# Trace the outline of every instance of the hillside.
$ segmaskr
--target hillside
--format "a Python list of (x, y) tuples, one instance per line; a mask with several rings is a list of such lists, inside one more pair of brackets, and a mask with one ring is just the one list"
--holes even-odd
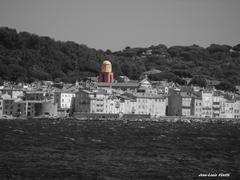
[(123, 50), (115, 52), (99, 50), (87, 47), (86, 45), (78, 44), (74, 42), (67, 42), (57, 41), (48, 37), (41, 37), (37, 35), (26, 32), (18, 32), (14, 29), (3, 27), (0, 30), (0, 76), (2, 80), (30, 82), (36, 80), (49, 80), (71, 82), (89, 76), (96, 76), (99, 72), (101, 61), (106, 58), (110, 59), (113, 64), (113, 68), (115, 75), (126, 75), (133, 79), (138, 79), (141, 73), (153, 69), (160, 69), (162, 73), (155, 75), (151, 75), (151, 80), (157, 80), (166, 79), (177, 82), (184, 85), (183, 77), (193, 77), (200, 76), (204, 78), (229, 82), (235, 85), (240, 85), (240, 44), (233, 47), (226, 45), (221, 45), (213, 44), (206, 48), (195, 45), (189, 46), (178, 46), (168, 47), (162, 44), (145, 48), (135, 48), (127, 47)]

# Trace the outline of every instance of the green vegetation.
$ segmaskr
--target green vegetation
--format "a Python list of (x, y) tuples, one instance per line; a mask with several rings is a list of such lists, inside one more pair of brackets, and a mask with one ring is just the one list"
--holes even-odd
[(216, 86), (216, 89), (227, 91), (237, 92), (236, 91), (238, 90), (236, 88), (232, 83), (223, 81), (224, 82), (222, 82)]
[(196, 76), (193, 78), (192, 79), (190, 83), (191, 84), (196, 85), (202, 87), (206, 87), (207, 85), (207, 83), (205, 79), (197, 76)]
[(30, 82), (36, 80), (53, 80), (58, 81), (73, 82), (78, 79), (81, 79), (87, 76), (97, 76), (99, 72), (101, 61), (105, 59), (110, 59), (113, 64), (113, 68), (115, 76), (122, 75), (126, 75), (132, 79), (138, 79), (142, 72), (154, 69), (160, 69), (162, 73), (155, 75), (151, 75), (150, 79), (157, 80), (161, 80), (165, 79), (176, 82), (180, 84), (187, 84), (183, 79), (185, 77), (189, 78), (198, 77), (213, 80), (219, 80), (222, 82), (228, 82), (231, 86), (240, 85), (240, 44), (233, 47), (226, 45), (221, 45), (213, 44), (206, 48), (195, 45), (189, 46), (176, 46), (168, 47), (162, 44), (145, 48), (132, 48), (128, 46), (122, 51), (113, 52), (109, 50), (106, 51), (89, 48), (85, 45), (80, 45), (73, 42), (66, 42), (56, 41), (48, 37), (42, 37), (26, 32), (22, 32), (18, 33), (16, 30), (8, 28), (0, 28), (0, 76), (2, 80)]

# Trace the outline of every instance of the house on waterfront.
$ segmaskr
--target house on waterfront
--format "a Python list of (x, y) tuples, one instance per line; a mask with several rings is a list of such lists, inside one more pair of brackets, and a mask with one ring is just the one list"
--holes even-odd
[(176, 90), (178, 91), (174, 91), (169, 95), (168, 100), (168, 116), (188, 116), (188, 117), (193, 115), (193, 97), (191, 92), (180, 91)]
[(57, 105), (58, 116), (63, 117), (69, 116), (69, 114), (73, 113), (74, 109), (74, 102), (76, 94), (76, 92), (79, 90), (75, 87), (77, 86), (71, 86), (71, 87), (63, 89), (59, 91), (54, 92), (54, 103), (58, 104)]
[(166, 116), (166, 97), (157, 93), (157, 90), (152, 88), (151, 83), (147, 79), (143, 79), (143, 80), (139, 82), (136, 91), (124, 92), (111, 88), (111, 86), (103, 88), (90, 89), (88, 90), (84, 89), (80, 89), (78, 93), (76, 93), (75, 104), (75, 115), (77, 114), (79, 115), (84, 113), (95, 114), (120, 114), (122, 115), (127, 114), (144, 115), (148, 115), (152, 117)]
[(7, 94), (3, 94), (1, 98), (2, 98), (2, 115), (5, 116), (3, 115), (8, 116), (13, 116), (14, 112), (14, 99), (10, 96), (12, 95)]
[(213, 117), (213, 91), (209, 90), (204, 90), (201, 95), (202, 97), (202, 117), (206, 117), (210, 118)]

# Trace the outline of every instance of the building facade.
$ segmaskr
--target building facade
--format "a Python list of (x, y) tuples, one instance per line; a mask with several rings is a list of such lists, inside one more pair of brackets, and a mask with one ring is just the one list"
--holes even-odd
[(178, 91), (175, 91), (171, 93), (168, 98), (168, 115), (171, 116), (189, 116), (193, 115), (193, 108), (192, 104), (193, 102), (193, 98), (191, 93)]
[(211, 91), (202, 91), (202, 117), (209, 117), (209, 118), (213, 117), (213, 92)]
[(193, 114), (194, 117), (202, 117), (202, 101), (201, 97), (195, 97), (193, 100), (193, 107), (192, 108), (194, 109)]
[(240, 101), (238, 98), (234, 104), (234, 118), (240, 119)]
[(93, 91), (85, 90), (81, 90), (76, 94), (75, 107), (75, 112), (80, 113), (91, 113), (114, 114), (118, 114), (122, 115), (127, 114), (144, 115), (148, 115), (152, 117), (158, 117), (166, 115), (166, 98), (161, 95), (141, 93), (136, 92), (134, 93), (129, 93), (117, 94), (111, 91), (112, 90), (107, 91), (102, 89)]

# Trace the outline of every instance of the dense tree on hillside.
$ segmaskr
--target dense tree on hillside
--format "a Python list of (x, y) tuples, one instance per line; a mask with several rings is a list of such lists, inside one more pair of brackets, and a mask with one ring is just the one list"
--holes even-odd
[(2, 86), (4, 81), (3, 81), (1, 77), (0, 78), (0, 86)]
[(222, 82), (216, 86), (216, 89), (227, 91), (236, 92), (237, 90), (235, 86), (231, 83), (229, 82), (224, 81)]
[(193, 77), (189, 84), (196, 85), (202, 87), (206, 87), (207, 85), (207, 83), (205, 79), (201, 77), (197, 76), (196, 76), (194, 77)]
[[(158, 69), (164, 72), (149, 78), (156, 80), (160, 80), (164, 79), (176, 82), (180, 84), (185, 84), (183, 77), (192, 77), (199, 76), (210, 77), (222, 81), (226, 81), (236, 85), (240, 85), (240, 44), (233, 47), (226, 45), (221, 45), (213, 44), (206, 48), (195, 45), (189, 46), (176, 46), (168, 47), (162, 44), (143, 48), (133, 48), (128, 46), (124, 49), (113, 53), (110, 49), (106, 51), (89, 48), (85, 45), (69, 41), (67, 42), (56, 41), (48, 37), (41, 37), (37, 35), (26, 32), (22, 32), (18, 33), (15, 29), (5, 28), (0, 28), (0, 77), (2, 80), (17, 81), (23, 81), (30, 82), (36, 80), (51, 80), (73, 82), (78, 79), (82, 79), (88, 76), (97, 76), (100, 70), (100, 64), (105, 59), (110, 59), (113, 65), (113, 69), (115, 76), (122, 75), (127, 75), (131, 79), (138, 79), (142, 72), (154, 69)], [(201, 81), (195, 80), (202, 85)]]
[(236, 51), (240, 52), (240, 44), (237, 45), (232, 48), (232, 49)]

